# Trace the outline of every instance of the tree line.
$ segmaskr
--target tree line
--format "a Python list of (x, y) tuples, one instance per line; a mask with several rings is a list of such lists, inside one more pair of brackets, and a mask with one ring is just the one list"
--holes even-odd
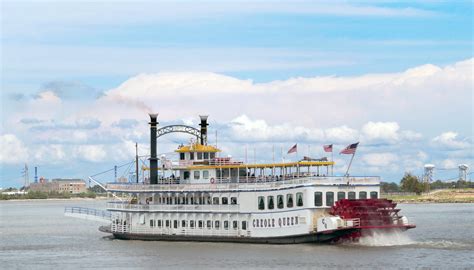
[(385, 193), (400, 192), (414, 192), (418, 194), (432, 190), (437, 189), (458, 188), (474, 188), (474, 183), (460, 180), (456, 181), (448, 182), (443, 182), (440, 180), (430, 183), (425, 183), (416, 176), (410, 173), (405, 173), (399, 184), (392, 182), (381, 182), (381, 192)]

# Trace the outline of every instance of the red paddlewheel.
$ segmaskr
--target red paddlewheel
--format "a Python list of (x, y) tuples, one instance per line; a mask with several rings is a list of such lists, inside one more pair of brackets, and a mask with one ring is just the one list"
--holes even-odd
[(396, 226), (400, 224), (400, 217), (397, 213), (401, 210), (395, 208), (397, 204), (387, 199), (365, 199), (353, 200), (343, 199), (336, 202), (332, 208), (330, 214), (339, 216), (344, 219), (349, 219), (360, 218), (360, 227), (363, 228), (386, 227)]

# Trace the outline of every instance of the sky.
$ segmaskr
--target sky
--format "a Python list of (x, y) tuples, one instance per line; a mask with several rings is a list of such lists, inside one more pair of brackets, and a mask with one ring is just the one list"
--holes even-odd
[[(350, 173), (354, 175), (380, 175), (385, 181), (398, 182), (406, 171), (421, 176), (424, 164), (435, 164), (435, 179), (457, 178), (457, 165), (463, 163), (474, 166), (473, 93), (474, 62), (473, 57), (473, 1), (122, 1), (5, 1), (1, 3), (1, 68), (0, 187), (22, 186), (22, 168), (28, 163), (32, 182), (34, 166), (38, 167), (39, 176), (47, 178), (83, 178), (134, 159), (134, 143), (138, 142), (140, 156), (149, 153), (148, 112), (158, 112), (160, 125), (183, 124), (197, 126), (199, 115), (209, 115), (210, 127), (209, 143), (217, 143), (223, 154), (244, 161), (246, 149), (251, 155), (247, 161), (294, 160), (303, 156), (324, 157), (323, 144), (334, 144), (335, 174), (345, 173), (350, 156), (337, 154), (348, 144), (360, 142)], [(168, 135), (158, 139), (159, 152), (171, 157), (178, 144), (189, 142), (189, 135)], [(297, 142), (299, 154), (285, 155), (286, 151)]]

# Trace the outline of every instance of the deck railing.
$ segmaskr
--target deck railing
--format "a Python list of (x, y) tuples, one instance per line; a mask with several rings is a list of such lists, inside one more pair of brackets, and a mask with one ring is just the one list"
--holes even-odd
[(107, 189), (112, 192), (116, 191), (141, 192), (146, 191), (151, 192), (182, 191), (218, 190), (251, 190), (264, 189), (281, 188), (292, 185), (308, 185), (312, 184), (334, 186), (348, 186), (361, 184), (368, 185), (378, 185), (380, 181), (379, 177), (309, 177), (301, 177), (288, 180), (287, 179), (279, 181), (265, 181), (245, 182), (245, 180), (233, 182), (231, 179), (214, 179), (214, 183), (177, 184), (177, 179), (173, 183), (165, 184), (159, 184), (155, 185), (127, 183), (111, 183), (107, 184)]
[(64, 212), (65, 215), (72, 216), (88, 216), (101, 219), (107, 220), (111, 220), (111, 214), (109, 211), (103, 210), (99, 210), (91, 208), (79, 207), (65, 207)]
[(110, 202), (106, 204), (108, 209), (140, 211), (158, 211), (181, 212), (239, 212), (239, 205), (151, 205), (135, 204), (131, 204), (127, 202)]

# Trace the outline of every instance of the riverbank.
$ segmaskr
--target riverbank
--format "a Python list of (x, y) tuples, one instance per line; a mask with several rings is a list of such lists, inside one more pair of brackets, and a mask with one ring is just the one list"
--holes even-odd
[(384, 198), (390, 199), (398, 203), (474, 203), (474, 189), (470, 188), (465, 189), (449, 189), (435, 190), (427, 193), (423, 193), (419, 195), (393, 195), (395, 194), (386, 195), (382, 194), (381, 196)]
[(88, 192), (75, 194), (51, 192), (50, 193), (34, 191), (33, 192), (29, 192), (22, 194), (14, 193), (16, 194), (6, 194), (4, 193), (0, 194), (0, 201), (3, 200), (58, 200), (79, 199), (95, 199), (101, 197), (105, 198), (106, 196), (103, 194), (99, 194), (92, 192)]

